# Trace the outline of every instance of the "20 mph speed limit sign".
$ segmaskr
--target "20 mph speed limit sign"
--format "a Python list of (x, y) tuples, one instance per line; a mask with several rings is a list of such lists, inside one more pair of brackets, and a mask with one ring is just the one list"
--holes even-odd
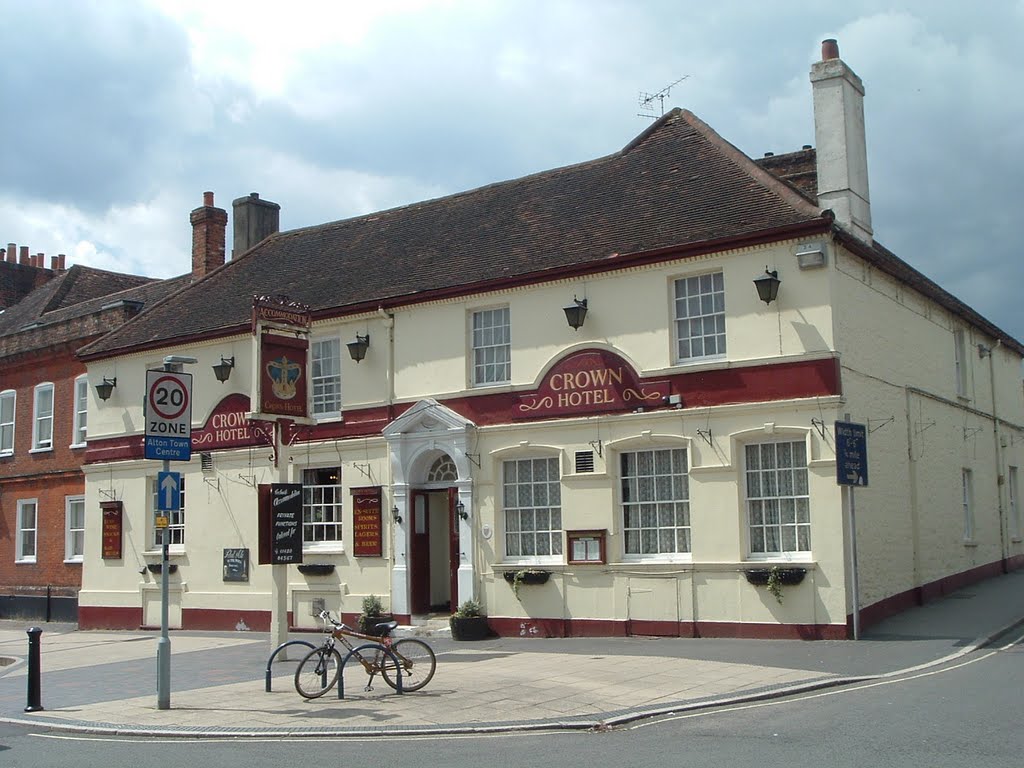
[(161, 370), (148, 370), (146, 380), (145, 459), (188, 461), (191, 457), (191, 402), (192, 378), (191, 374)]

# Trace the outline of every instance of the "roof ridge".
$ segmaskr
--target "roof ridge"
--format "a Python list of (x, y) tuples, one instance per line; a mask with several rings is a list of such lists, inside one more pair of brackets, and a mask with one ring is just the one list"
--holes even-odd
[(681, 117), (696, 130), (724, 156), (755, 181), (775, 193), (798, 212), (810, 216), (821, 216), (824, 212), (822, 208), (814, 204), (792, 186), (760, 166), (750, 157), (724, 138), (689, 110), (683, 109), (679, 111)]

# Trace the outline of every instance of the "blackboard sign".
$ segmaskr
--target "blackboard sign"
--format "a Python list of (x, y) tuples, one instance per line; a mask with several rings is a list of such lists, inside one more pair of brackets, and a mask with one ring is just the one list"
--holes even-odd
[(272, 484), (271, 491), (271, 564), (302, 563), (302, 484)]
[(225, 548), (223, 551), (223, 581), (228, 582), (248, 582), (249, 578), (249, 552), (248, 548)]

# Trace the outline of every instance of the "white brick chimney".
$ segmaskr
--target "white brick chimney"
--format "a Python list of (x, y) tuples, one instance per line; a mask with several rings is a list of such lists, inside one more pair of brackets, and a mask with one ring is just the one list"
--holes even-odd
[(873, 238), (871, 222), (863, 100), (864, 88), (861, 79), (840, 59), (837, 40), (829, 39), (822, 42), (822, 60), (811, 65), (810, 79), (812, 84), (817, 164), (818, 199), (820, 207), (834, 211), (836, 222), (845, 229), (870, 244)]

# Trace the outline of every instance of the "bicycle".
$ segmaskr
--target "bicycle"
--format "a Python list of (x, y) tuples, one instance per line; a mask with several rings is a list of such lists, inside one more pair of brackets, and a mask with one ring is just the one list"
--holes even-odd
[[(397, 625), (396, 620), (376, 625), (381, 635), (366, 635), (334, 619), (326, 609), (317, 615), (325, 623), (326, 636), (322, 645), (309, 652), (299, 663), (294, 677), (296, 690), (307, 700), (323, 696), (338, 682), (342, 665), (342, 655), (336, 647), (336, 640), (360, 663), (369, 675), (369, 680), (364, 690), (371, 691), (374, 676), (379, 674), (392, 689), (398, 689), (397, 679), (400, 673), (403, 692), (420, 690), (432, 680), (436, 667), (436, 657), (430, 645), (416, 638), (391, 639), (390, 633)], [(366, 657), (349, 640), (349, 636), (384, 647), (375, 649), (372, 659)]]

